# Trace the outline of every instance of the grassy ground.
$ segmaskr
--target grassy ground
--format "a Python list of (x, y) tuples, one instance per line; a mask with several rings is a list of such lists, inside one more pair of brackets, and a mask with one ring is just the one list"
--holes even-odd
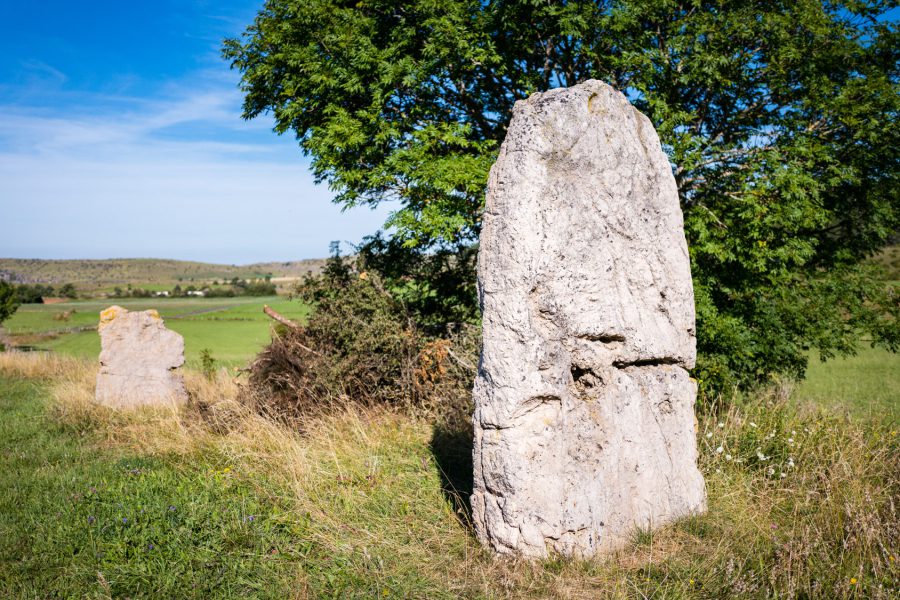
[(816, 355), (811, 358), (806, 379), (797, 386), (795, 397), (799, 402), (805, 402), (847, 412), (858, 418), (871, 417), (896, 422), (900, 414), (900, 356), (881, 349), (875, 349), (863, 344), (856, 356), (821, 362)]
[(276, 552), (295, 543), (291, 525), (280, 518), (279, 505), (257, 489), (260, 484), (249, 474), (233, 474), (225, 457), (200, 452), (174, 460), (120, 448), (104, 448), (83, 431), (48, 418), (46, 388), (30, 380), (0, 378), (0, 515), (0, 587), (2, 598), (96, 597), (197, 598), (228, 597), (285, 598), (292, 596), (294, 567)]
[[(3, 325), (14, 342), (77, 357), (96, 359), (100, 351), (99, 337), (96, 331), (52, 334), (74, 328), (96, 326), (101, 310), (115, 303), (131, 310), (157, 309), (166, 321), (166, 325), (184, 336), (187, 364), (198, 367), (200, 351), (208, 349), (221, 366), (245, 365), (269, 340), (273, 321), (262, 313), (263, 304), (269, 305), (289, 318), (302, 320), (306, 314), (306, 307), (283, 297), (251, 298), (216, 298), (95, 300), (46, 305), (24, 305)], [(64, 313), (70, 313), (65, 320), (59, 320)]]
[(192, 402), (187, 408), (119, 414), (91, 404), (94, 369), (81, 363), (42, 355), (0, 355), (0, 428), (0, 515), (0, 587), (7, 597), (67, 596), (98, 597), (523, 598), (895, 598), (899, 593), (897, 559), (900, 541), (900, 442), (895, 431), (875, 421), (854, 421), (815, 411), (793, 409), (787, 397), (761, 396), (726, 414), (699, 418), (700, 464), (708, 485), (709, 511), (652, 533), (636, 530), (630, 544), (608, 560), (581, 561), (556, 559), (533, 563), (494, 558), (479, 547), (467, 523), (465, 496), (471, 488), (470, 439), (432, 426), (427, 419), (349, 407), (337, 414), (309, 418), (302, 433), (253, 414), (233, 400), (236, 391), (229, 378), (212, 383), (188, 373)]

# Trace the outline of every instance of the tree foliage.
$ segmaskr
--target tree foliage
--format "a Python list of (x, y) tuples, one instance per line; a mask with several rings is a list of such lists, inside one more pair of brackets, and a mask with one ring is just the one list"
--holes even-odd
[(896, 290), (884, 286), (862, 264), (897, 230), (900, 151), (897, 23), (886, 14), (897, 1), (617, 0), (613, 1), (477, 0), (268, 0), (242, 39), (226, 40), (224, 54), (242, 74), (245, 119), (271, 112), (277, 133), (294, 132), (319, 181), (327, 181), (345, 206), (396, 202), (388, 224), (396, 242), (421, 251), (463, 247), (477, 240), (487, 174), (502, 142), (514, 102), (535, 92), (597, 78), (621, 90), (653, 121), (672, 163), (684, 214), (697, 300), (699, 375), (717, 389), (765, 380), (775, 373), (802, 375), (810, 346), (826, 357), (852, 352), (861, 332), (896, 351), (900, 338)]
[(13, 314), (14, 314), (18, 307), (19, 303), (16, 297), (15, 288), (5, 280), (0, 280), (0, 325)]

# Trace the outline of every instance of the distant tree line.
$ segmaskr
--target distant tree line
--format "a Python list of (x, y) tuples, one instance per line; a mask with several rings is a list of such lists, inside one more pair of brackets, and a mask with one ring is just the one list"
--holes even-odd
[(19, 304), (38, 304), (43, 303), (43, 299), (47, 297), (60, 297), (73, 299), (77, 297), (77, 292), (73, 284), (67, 283), (57, 288), (51, 285), (37, 284), (21, 284), (12, 286), (15, 301)]
[(185, 287), (177, 284), (169, 291), (164, 292), (139, 288), (134, 288), (130, 285), (124, 290), (119, 287), (114, 288), (113, 297), (118, 298), (146, 298), (163, 296), (170, 297), (190, 297), (195, 296), (210, 297), (265, 296), (277, 295), (276, 287), (269, 278), (253, 280), (248, 280), (235, 277), (229, 282), (224, 282), (221, 286), (217, 280), (212, 286), (206, 285), (196, 286), (192, 284)]

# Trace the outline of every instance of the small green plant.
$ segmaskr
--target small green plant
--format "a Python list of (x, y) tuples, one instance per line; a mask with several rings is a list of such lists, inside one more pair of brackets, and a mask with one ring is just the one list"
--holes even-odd
[(654, 540), (654, 531), (652, 527), (637, 526), (632, 533), (632, 544), (636, 546), (644, 546), (651, 547)]
[(216, 359), (212, 355), (210, 349), (205, 348), (200, 351), (201, 371), (208, 380), (212, 380), (215, 372)]

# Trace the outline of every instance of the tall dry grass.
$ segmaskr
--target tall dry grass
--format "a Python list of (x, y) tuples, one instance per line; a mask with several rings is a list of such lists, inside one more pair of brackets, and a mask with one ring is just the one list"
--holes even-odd
[(79, 370), (92, 368), (85, 362), (77, 359), (46, 352), (28, 352), (6, 351), (0, 353), (0, 373), (13, 377), (32, 379), (57, 379), (68, 375)]
[(258, 494), (277, 497), (286, 510), (280, 517), (285, 527), (301, 530), (305, 546), (296, 568), (308, 596), (343, 595), (349, 590), (372, 590), (386, 580), (409, 597), (607, 598), (896, 598), (899, 594), (897, 562), (900, 539), (900, 458), (897, 433), (889, 424), (853, 422), (842, 416), (794, 407), (787, 393), (756, 396), (720, 415), (701, 417), (699, 422), (700, 466), (707, 481), (709, 512), (652, 532), (636, 530), (631, 544), (612, 558), (588, 561), (554, 559), (535, 563), (493, 557), (478, 546), (467, 525), (465, 502), (466, 438), (444, 436), (429, 421), (382, 409), (366, 409), (349, 404), (307, 417), (301, 431), (265, 417), (239, 403), (240, 385), (221, 373), (212, 380), (187, 372), (188, 405), (117, 412), (93, 404), (94, 369), (84, 363), (42, 355), (0, 355), (0, 373), (49, 380), (54, 417), (65, 426), (91, 432), (97, 443), (150, 453), (190, 457), (193, 453), (218, 453), (240, 475), (258, 480)]

